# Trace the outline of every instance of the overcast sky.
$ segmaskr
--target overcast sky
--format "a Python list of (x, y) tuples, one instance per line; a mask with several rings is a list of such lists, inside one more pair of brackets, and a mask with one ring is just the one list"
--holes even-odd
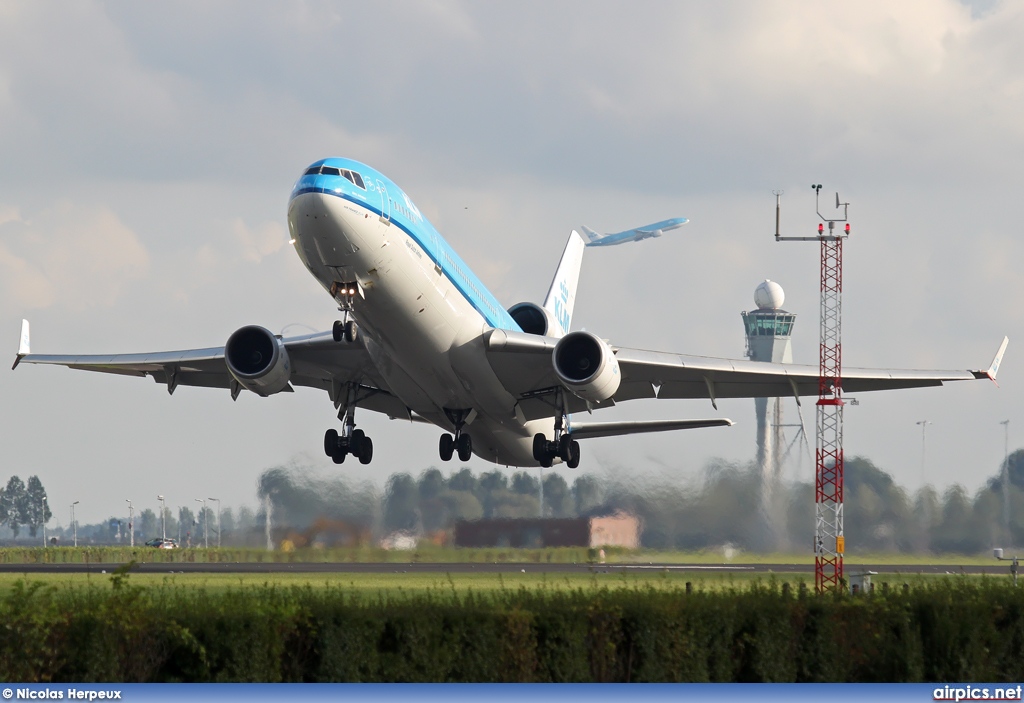
[[(1012, 338), (997, 388), (988, 381), (864, 395), (846, 413), (846, 452), (868, 457), (912, 490), (922, 484), (921, 420), (929, 420), (925, 478), (940, 489), (958, 481), (973, 491), (998, 470), (1003, 457), (1003, 420), (1009, 418), (1011, 452), (1024, 434), (1021, 387), (1024, 376), (1024, 244), (1018, 230), (1024, 181), (1024, 4), (933, 0), (837, 3), (807, 1), (599, 3), (31, 2), (0, 4), (0, 338), (14, 361), (21, 317), (31, 319), (33, 351), (41, 353), (148, 351), (221, 345), (238, 326), (254, 323), (296, 334), (330, 326), (336, 308), (287, 245), (285, 210), (290, 187), (306, 165), (325, 156), (346, 156), (371, 164), (398, 183), (504, 304), (542, 299), (566, 237), (573, 226), (615, 231), (681, 215), (692, 222), (661, 239), (586, 253), (574, 323), (624, 346), (740, 358), (744, 349), (740, 310), (753, 308), (753, 288), (766, 277), (784, 285), (787, 309), (796, 314), (794, 361), (817, 363), (818, 247), (774, 241), (774, 189), (784, 189), (782, 223), (787, 235), (812, 234), (817, 225), (811, 182), (849, 202), (853, 234), (845, 246), (844, 365), (908, 368), (986, 368), (1004, 333)], [(292, 462), (375, 481), (437, 465), (437, 429), (358, 415), (376, 447), (371, 467), (335, 466), (322, 453), (322, 432), (337, 423), (327, 395), (310, 389), (266, 398), (182, 386), (173, 397), (150, 380), (27, 366), (0, 371), (2, 482), (11, 474), (40, 475), (59, 523), (75, 499), (83, 523), (124, 513), (124, 498), (153, 509), (159, 492), (174, 506), (213, 496), (232, 506), (255, 502), (255, 480), (266, 467)], [(755, 454), (753, 401), (720, 401), (638, 401), (602, 414), (602, 419), (727, 416), (737, 427), (587, 441), (579, 471), (695, 480), (712, 457), (744, 463)], [(813, 468), (806, 460), (787, 477), (811, 480)], [(804, 412), (813, 445), (813, 405)]]

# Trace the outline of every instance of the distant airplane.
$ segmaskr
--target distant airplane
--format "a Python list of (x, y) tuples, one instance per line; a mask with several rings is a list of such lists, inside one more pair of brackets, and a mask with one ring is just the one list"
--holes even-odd
[(589, 239), (586, 246), (609, 246), (627, 242), (659, 237), (664, 233), (678, 228), (687, 223), (688, 218), (674, 218), (649, 225), (612, 234), (601, 234), (584, 225), (582, 229)]
[[(705, 398), (716, 407), (717, 398), (819, 396), (819, 366), (779, 364), (644, 351), (617, 346), (588, 331), (569, 331), (585, 244), (574, 230), (570, 235), (543, 305), (526, 302), (505, 309), (395, 183), (361, 162), (332, 157), (312, 163), (298, 179), (288, 202), (287, 222), (295, 253), (343, 313), (331, 331), (284, 338), (254, 324), (231, 333), (224, 346), (182, 351), (107, 355), (48, 355), (31, 353), (28, 321), (24, 321), (15, 367), (21, 362), (153, 378), (173, 393), (180, 385), (227, 389), (234, 400), (244, 389), (263, 397), (305, 386), (327, 392), (342, 427), (325, 431), (323, 450), (339, 465), (350, 454), (366, 465), (373, 459), (373, 441), (356, 427), (356, 408), (440, 427), (439, 458), (468, 460), (473, 453), (496, 465), (549, 467), (560, 460), (573, 469), (580, 463), (580, 439), (734, 424), (726, 418), (612, 422), (579, 421), (570, 414), (600, 409), (639, 398)], [(994, 378), (1007, 341), (986, 370), (944, 371), (845, 369), (841, 387), (850, 392), (941, 385), (944, 381)], [(648, 231), (667, 229), (664, 222)]]

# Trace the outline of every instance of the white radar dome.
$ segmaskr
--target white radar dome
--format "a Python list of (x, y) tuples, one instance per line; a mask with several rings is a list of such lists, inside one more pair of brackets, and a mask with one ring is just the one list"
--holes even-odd
[(754, 294), (755, 305), (760, 309), (780, 309), (784, 303), (785, 297), (784, 291), (778, 283), (767, 279), (756, 287)]

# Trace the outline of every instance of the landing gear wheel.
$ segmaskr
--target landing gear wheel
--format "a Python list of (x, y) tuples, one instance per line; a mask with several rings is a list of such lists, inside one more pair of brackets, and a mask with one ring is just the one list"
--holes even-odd
[(557, 454), (564, 462), (569, 462), (571, 445), (573, 441), (570, 434), (562, 434), (558, 441)]
[(472, 456), (472, 441), (470, 435), (466, 434), (461, 434), (456, 443), (459, 459), (464, 462), (469, 461)]
[(547, 454), (547, 441), (546, 437), (543, 433), (539, 433), (534, 436), (533, 447), (533, 453), (534, 459), (540, 462), (544, 461)]
[(551, 468), (553, 464), (553, 459), (549, 456), (545, 456), (540, 462), (541, 467), (546, 468)]
[(339, 445), (338, 442), (339, 436), (338, 431), (332, 428), (326, 431), (324, 438), (324, 448), (325, 454), (329, 457), (333, 457), (334, 454)]
[(332, 337), (335, 342), (341, 342), (345, 331), (345, 326), (343, 322), (337, 320), (333, 323), (332, 332)]
[(373, 446), (372, 439), (368, 437), (364, 437), (362, 440), (360, 450), (358, 457), (361, 464), (367, 465), (371, 462), (373, 454)]
[(354, 320), (349, 320), (344, 325), (344, 339), (350, 343), (354, 343), (358, 337), (358, 326)]
[(579, 465), (581, 454), (579, 443), (575, 440), (571, 440), (569, 444), (568, 457), (565, 461), (569, 469), (576, 469)]
[(335, 464), (341, 464), (344, 462), (348, 452), (345, 448), (337, 447), (332, 454), (332, 459)]
[(356, 429), (352, 431), (349, 440), (349, 450), (354, 456), (361, 457), (365, 445), (367, 441), (365, 434), (361, 429)]
[(452, 435), (446, 433), (441, 435), (439, 442), (439, 451), (440, 459), (446, 462), (452, 459), (455, 449), (455, 442)]

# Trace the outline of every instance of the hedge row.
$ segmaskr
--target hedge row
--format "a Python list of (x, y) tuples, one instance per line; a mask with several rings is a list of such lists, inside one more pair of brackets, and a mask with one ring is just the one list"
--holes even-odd
[(502, 681), (582, 682), (589, 681), (1021, 681), (1024, 677), (1024, 597), (1021, 590), (988, 581), (972, 584), (962, 580), (857, 596), (793, 593), (771, 582), (733, 591), (670, 592), (641, 589), (563, 592), (518, 590), (485, 596), (431, 595), (366, 599), (338, 589), (260, 587), (226, 592), (169, 587), (139, 588), (118, 573), (112, 587), (72, 589), (23, 583), (0, 600), (0, 679), (11, 682), (116, 681), (391, 681), (395, 682)]

